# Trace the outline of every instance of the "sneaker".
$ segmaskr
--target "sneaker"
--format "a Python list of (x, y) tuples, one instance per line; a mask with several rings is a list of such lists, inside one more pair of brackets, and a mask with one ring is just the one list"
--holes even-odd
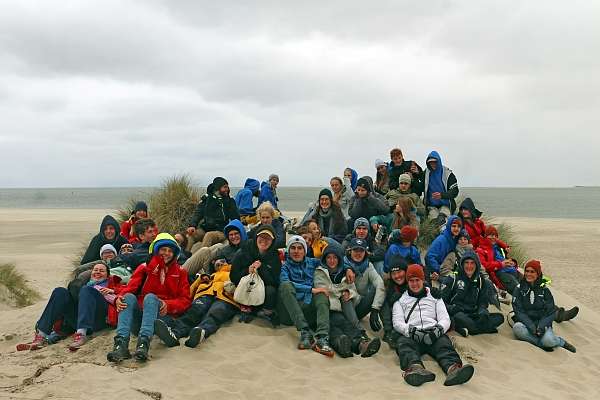
[(361, 357), (365, 358), (370, 357), (378, 352), (380, 348), (381, 344), (381, 340), (379, 338), (370, 339), (364, 340), (359, 344), (359, 348)]
[(168, 347), (180, 346), (179, 339), (172, 330), (166, 323), (165, 321), (158, 319), (154, 320), (154, 329), (155, 333), (164, 344)]
[(426, 369), (420, 364), (413, 364), (408, 368), (404, 371), (403, 375), (405, 382), (412, 386), (420, 386), (425, 383), (435, 380), (435, 374), (432, 372)]
[(129, 342), (129, 337), (125, 338), (126, 337), (116, 336), (114, 339), (114, 343), (113, 350), (107, 354), (107, 361), (114, 362), (118, 363), (126, 359), (132, 358), (128, 348)]
[(300, 335), (300, 339), (298, 345), (298, 349), (303, 350), (310, 349), (313, 347), (314, 339), (311, 331), (307, 328), (301, 330)]
[(47, 346), (48, 344), (47, 338), (38, 333), (36, 333), (33, 340), (29, 345), (29, 349), (32, 350), (37, 350)]
[(206, 332), (205, 330), (198, 326), (195, 327), (190, 330), (189, 338), (185, 341), (184, 345), (191, 348), (195, 348), (199, 344), (205, 340)]
[(312, 348), (315, 351), (321, 354), (325, 355), (329, 357), (333, 357), (334, 355), (334, 351), (329, 344), (329, 340), (327, 336), (321, 336), (316, 338), (316, 340)]
[(340, 357), (345, 358), (353, 357), (352, 346), (352, 342), (350, 338), (346, 335), (341, 335), (335, 339), (334, 343), (334, 347)]
[(468, 364), (463, 365), (461, 364), (453, 364), (448, 370), (446, 380), (445, 378), (444, 385), (449, 386), (457, 385), (465, 383), (470, 380), (474, 373), (474, 367)]
[(454, 328), (455, 332), (456, 332), (463, 337), (467, 337), (469, 336), (469, 332), (467, 328), (463, 327), (456, 327)]
[(144, 362), (147, 361), (150, 344), (150, 340), (148, 337), (144, 336), (139, 336), (137, 342), (136, 349), (133, 356), (136, 360), (140, 362)]
[(576, 348), (571, 344), (566, 341), (565, 341), (562, 347), (567, 350), (573, 353), (576, 353)]
[(70, 351), (76, 351), (82, 346), (89, 340), (86, 334), (76, 332), (73, 336), (73, 341), (68, 347)]

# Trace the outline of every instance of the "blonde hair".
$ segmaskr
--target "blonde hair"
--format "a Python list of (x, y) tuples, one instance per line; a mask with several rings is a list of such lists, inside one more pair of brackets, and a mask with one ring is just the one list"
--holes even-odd
[(260, 220), (260, 215), (263, 213), (268, 213), (273, 217), (271, 218), (275, 218), (275, 210), (273, 206), (270, 201), (264, 201), (256, 210), (256, 215)]

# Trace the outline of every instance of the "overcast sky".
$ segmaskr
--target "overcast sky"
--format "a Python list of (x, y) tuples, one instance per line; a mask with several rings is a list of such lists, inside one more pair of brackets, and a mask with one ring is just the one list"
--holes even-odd
[(280, 185), (323, 185), (349, 165), (363, 175), (373, 175), (375, 158), (389, 159), (389, 149), (396, 147), (423, 166), (430, 150), (437, 150), (463, 186), (559, 186), (600, 184), (600, 2), (596, 1), (327, 1), (82, 1), (0, 1), (0, 187), (156, 186), (164, 177), (187, 172), (202, 186), (218, 174), (226, 177), (232, 186), (239, 186), (248, 175), (263, 180), (272, 172), (280, 174)]

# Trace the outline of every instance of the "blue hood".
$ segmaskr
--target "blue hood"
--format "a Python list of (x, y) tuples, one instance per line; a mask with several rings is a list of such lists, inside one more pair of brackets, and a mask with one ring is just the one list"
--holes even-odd
[(232, 220), (225, 226), (224, 231), (226, 238), (229, 232), (229, 231), (233, 229), (237, 229), (240, 233), (241, 238), (242, 242), (246, 241), (248, 237), (245, 228), (241, 222), (237, 219), (233, 219), (235, 220)]
[(260, 190), (260, 183), (258, 180), (251, 178), (247, 178), (244, 184), (244, 188), (246, 189), (250, 189), (253, 193)]
[(449, 240), (453, 242), (457, 242), (458, 238), (458, 235), (455, 239), (452, 235), (451, 230), (451, 226), (454, 221), (458, 220), (462, 227), (462, 220), (456, 215), (450, 215), (447, 220), (445, 229), (443, 233)]
[(434, 158), (437, 160), (438, 168), (436, 168), (436, 171), (441, 171), (442, 169), (442, 161), (441, 157), (438, 152), (434, 150), (430, 152), (426, 159), (426, 166), (427, 164), (427, 160)]
[(358, 178), (358, 173), (352, 168), (348, 167), (346, 168), (351, 170), (351, 188), (353, 192), (356, 190)]

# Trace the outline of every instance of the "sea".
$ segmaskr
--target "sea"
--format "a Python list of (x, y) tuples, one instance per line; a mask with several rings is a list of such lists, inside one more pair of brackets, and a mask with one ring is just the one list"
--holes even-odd
[[(540, 188), (503, 188), (465, 187), (460, 190), (459, 199), (471, 197), (479, 210), (483, 211), (485, 216), (510, 217), (559, 218), (586, 219), (600, 219), (600, 187)], [(119, 209), (129, 204), (129, 199), (143, 200), (147, 201), (157, 188), (149, 187), (114, 187), (112, 188), (20, 188), (0, 189), (0, 208), (46, 208), (69, 209)], [(315, 202), (321, 187), (278, 187), (279, 207), (282, 211), (296, 212), (305, 211), (311, 202)], [(231, 193), (235, 194), (240, 188), (232, 188)]]

